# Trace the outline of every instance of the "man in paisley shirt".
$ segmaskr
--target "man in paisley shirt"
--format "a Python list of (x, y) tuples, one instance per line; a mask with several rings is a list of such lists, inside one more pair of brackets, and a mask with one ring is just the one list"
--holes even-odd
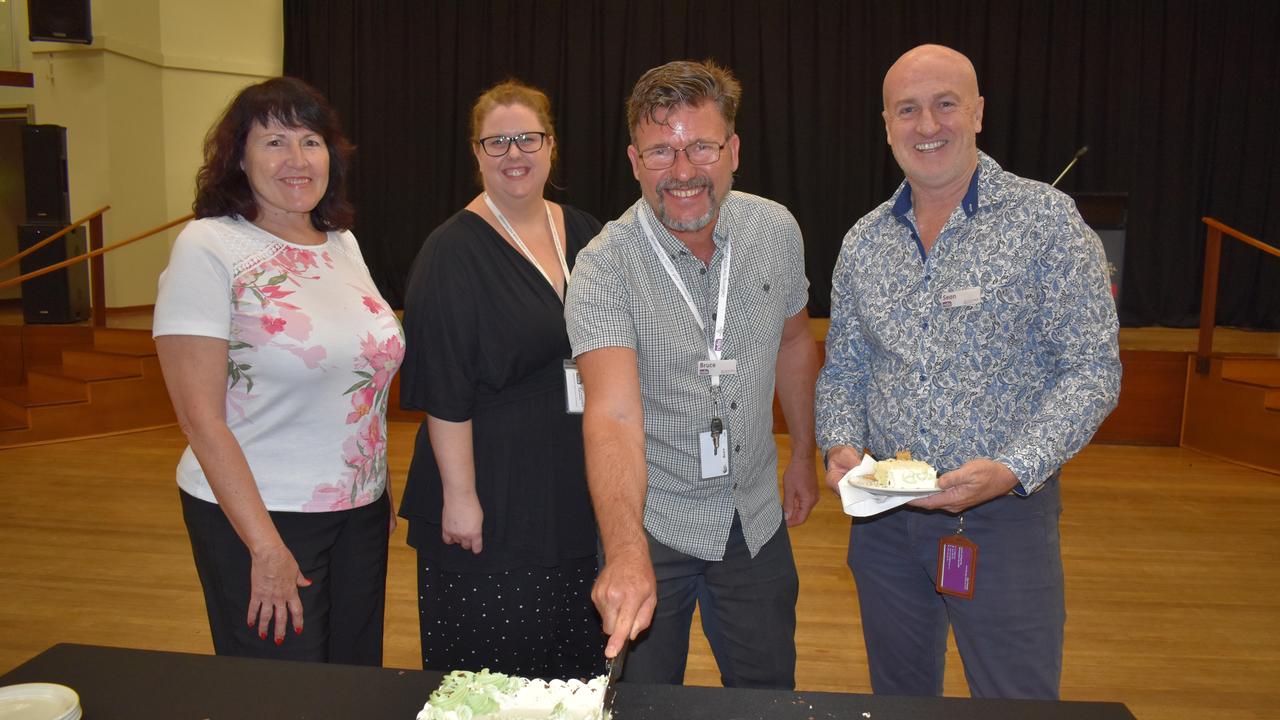
[[(880, 459), (904, 450), (938, 468), (940, 492), (852, 524), (848, 560), (857, 585), (873, 691), (886, 694), (941, 695), (948, 628), (953, 628), (971, 693), (975, 697), (1058, 698), (1066, 608), (1058, 529), (1060, 466), (1083, 447), (1116, 403), (1119, 388), (1118, 325), (1100, 241), (1082, 220), (1070, 198), (1046, 185), (1008, 173), (975, 146), (984, 114), (975, 71), (967, 57), (943, 46), (925, 45), (907, 52), (888, 70), (882, 90), (888, 144), (907, 178), (890, 199), (856, 223), (846, 236), (834, 274), (827, 359), (817, 386), (817, 430), (831, 488), (868, 453)], [(957, 557), (969, 559), (960, 586), (938, 575)]]

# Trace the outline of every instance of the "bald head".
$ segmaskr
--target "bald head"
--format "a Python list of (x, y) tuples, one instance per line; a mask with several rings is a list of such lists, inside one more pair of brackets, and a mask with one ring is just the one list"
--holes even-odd
[(979, 95), (976, 73), (973, 64), (960, 52), (938, 45), (923, 45), (909, 51), (897, 60), (886, 74), (883, 87), (884, 117), (888, 142), (917, 199), (937, 198), (944, 206), (962, 196), (978, 162), (976, 136), (981, 130), (984, 101)]
[(964, 55), (950, 48), (941, 45), (925, 44), (916, 47), (901, 56), (890, 68), (886, 74), (882, 91), (885, 111), (890, 110), (891, 90), (923, 77), (944, 77), (953, 81), (955, 87), (973, 98), (978, 98), (978, 83), (975, 69), (971, 61)]

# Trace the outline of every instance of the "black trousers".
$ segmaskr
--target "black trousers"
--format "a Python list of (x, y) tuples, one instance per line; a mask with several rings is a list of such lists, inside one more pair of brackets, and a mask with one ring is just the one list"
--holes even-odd
[(381, 666), (382, 660), (384, 611), (388, 544), (389, 500), (385, 492), (378, 501), (352, 510), (329, 512), (270, 512), (271, 519), (311, 586), (298, 588), (303, 607), (304, 629), (300, 636), (288, 627), (283, 644), (276, 646), (272, 627), (265, 641), (246, 622), (250, 592), (251, 555), (218, 504), (203, 501), (180, 490), (183, 513), (204, 595), (215, 653), (225, 655)]
[(420, 627), (424, 670), (485, 670), (545, 679), (588, 679), (604, 673), (604, 635), (590, 595), (597, 571), (596, 556), (565, 561), (557, 567), (527, 567), (491, 574), (444, 572), (419, 554)]

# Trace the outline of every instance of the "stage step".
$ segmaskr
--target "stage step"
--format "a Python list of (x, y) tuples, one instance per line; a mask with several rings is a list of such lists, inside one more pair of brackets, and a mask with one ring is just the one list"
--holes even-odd
[(1251, 357), (1212, 357), (1208, 374), (1196, 374), (1193, 356), (1188, 363), (1185, 406), (1180, 444), (1221, 458), (1280, 475), (1280, 386), (1280, 359)]
[(60, 362), (33, 365), (26, 368), (24, 385), (0, 389), (0, 448), (116, 434), (172, 425), (176, 422), (164, 384), (149, 331), (120, 329), (93, 329), (92, 346), (86, 347), (76, 338), (60, 351)]

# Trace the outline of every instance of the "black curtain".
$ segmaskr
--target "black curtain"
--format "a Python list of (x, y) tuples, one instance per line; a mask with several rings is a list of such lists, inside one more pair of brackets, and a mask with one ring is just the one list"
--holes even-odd
[[(408, 266), (426, 235), (479, 191), (467, 142), (469, 107), (483, 88), (511, 76), (542, 87), (553, 100), (561, 153), (552, 196), (610, 220), (640, 196), (624, 152), (628, 139), (623, 103), (633, 83), (646, 69), (670, 60), (712, 58), (732, 68), (745, 88), (737, 125), (743, 147), (735, 187), (781, 201), (796, 215), (805, 236), (813, 315), (828, 314), (830, 277), (843, 235), (854, 222), (888, 197), (902, 178), (885, 141), (880, 113), (882, 76), (899, 54), (922, 42), (941, 42), (969, 55), (976, 65), (987, 108), (979, 144), (1009, 171), (1050, 182), (1083, 144), (1091, 149), (1059, 186), (1066, 191), (1128, 193), (1128, 218), (1121, 315), (1125, 325), (1193, 326), (1198, 316), (1205, 230), (1199, 219), (1208, 214), (1273, 246), (1280, 245), (1280, 148), (1273, 125), (1280, 112), (1280, 3), (1268, 1), (1113, 0), (791, 0), (285, 0), (285, 71), (313, 83), (332, 100), (359, 152), (351, 194), (359, 212), (355, 230), (375, 278), (391, 303), (400, 305)], [(1224, 252), (1217, 322), (1247, 328), (1280, 330), (1280, 260), (1230, 241)]]

